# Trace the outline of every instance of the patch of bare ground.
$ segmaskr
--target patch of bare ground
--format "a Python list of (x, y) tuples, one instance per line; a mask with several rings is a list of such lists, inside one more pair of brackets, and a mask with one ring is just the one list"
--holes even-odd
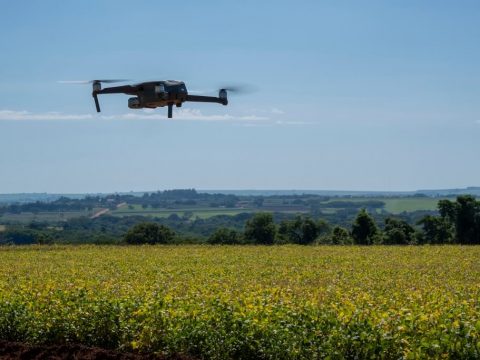
[(82, 359), (91, 360), (98, 360), (102, 359), (109, 360), (138, 360), (142, 359), (153, 360), (194, 360), (194, 358), (180, 354), (175, 356), (169, 356), (169, 357), (151, 354), (126, 353), (113, 350), (92, 347), (76, 344), (48, 345), (31, 345), (18, 342), (0, 341), (0, 360), (7, 360), (19, 359), (24, 360), (38, 360), (42, 359), (61, 360), (78, 360)]

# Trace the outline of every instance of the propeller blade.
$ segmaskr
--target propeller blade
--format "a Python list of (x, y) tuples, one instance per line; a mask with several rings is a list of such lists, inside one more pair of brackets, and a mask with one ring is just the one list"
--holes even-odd
[(68, 84), (87, 84), (91, 82), (92, 81), (84, 80), (77, 80), (79, 81), (75, 80), (74, 81), (66, 80), (66, 81), (60, 80), (62, 81), (57, 81), (57, 83)]
[(222, 86), (215, 89), (208, 88), (206, 89), (189, 89), (188, 92), (190, 94), (196, 94), (201, 95), (210, 94), (214, 94), (219, 92), (219, 90), (225, 90), (233, 94), (249, 94), (258, 91), (258, 89), (256, 86), (248, 84), (230, 84), (228, 85)]
[(259, 89), (255, 86), (250, 84), (231, 84), (220, 87), (220, 89), (223, 89), (233, 93), (240, 94), (247, 94), (252, 93), (257, 91)]
[(58, 83), (69, 84), (83, 84), (102, 83), (112, 83), (130, 81), (127, 79), (106, 79), (102, 80), (65, 80), (57, 81)]
[(94, 82), (113, 83), (120, 82), (130, 81), (127, 79), (107, 79), (105, 80), (94, 80), (90, 81), (93, 83)]

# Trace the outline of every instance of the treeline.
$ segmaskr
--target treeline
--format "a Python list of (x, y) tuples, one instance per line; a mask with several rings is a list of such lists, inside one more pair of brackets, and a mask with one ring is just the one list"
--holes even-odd
[(172, 205), (197, 205), (200, 203), (208, 205), (210, 207), (222, 207), (233, 208), (240, 199), (235, 195), (219, 194), (199, 193), (194, 189), (179, 189), (177, 190), (167, 190), (150, 193), (146, 193), (140, 198), (130, 199), (129, 203), (136, 203), (146, 207), (150, 206), (153, 208), (167, 208)]
[(31, 203), (15, 204), (7, 205), (0, 207), (0, 214), (6, 213), (19, 214), (25, 212), (37, 213), (40, 212), (61, 212), (76, 211), (91, 210), (95, 207), (106, 205), (107, 201), (106, 198), (96, 197), (87, 197), (84, 199), (71, 199), (66, 197), (62, 197), (54, 201), (48, 202), (37, 201)]
[(480, 201), (477, 201), (473, 196), (467, 195), (457, 197), (456, 201), (444, 200), (440, 200), (438, 203), (439, 216), (425, 216), (419, 223), (423, 226), (422, 241), (430, 243), (447, 243), (470, 244), (480, 244)]
[(402, 219), (386, 218), (384, 231), (380, 229), (373, 218), (364, 208), (358, 214), (350, 229), (340, 226), (333, 226), (322, 219), (316, 221), (308, 216), (299, 216), (291, 220), (284, 220), (277, 224), (273, 221), (272, 213), (258, 213), (246, 222), (244, 231), (240, 232), (226, 228), (219, 228), (209, 237), (207, 242), (211, 244), (261, 244), (265, 245), (278, 244), (296, 244), (307, 245), (311, 244), (340, 245), (350, 245), (357, 244), (361, 245), (380, 244), (416, 244), (416, 230)]
[(113, 243), (148, 244), (163, 243), (255, 244), (321, 244), (344, 245), (356, 244), (361, 245), (383, 244), (391, 245), (454, 244), (480, 244), (480, 203), (473, 196), (458, 196), (455, 201), (440, 200), (438, 204), (438, 215), (426, 215), (414, 223), (400, 217), (386, 216), (380, 222), (377, 214), (372, 215), (365, 209), (360, 209), (349, 226), (333, 224), (322, 218), (314, 218), (308, 215), (292, 215), (262, 212), (251, 214), (245, 213), (234, 216), (217, 216), (207, 219), (198, 219), (192, 220), (188, 217), (182, 218), (176, 215), (168, 218), (149, 219), (141, 216), (120, 217), (104, 216), (94, 219), (84, 217), (68, 220), (60, 228), (40, 223), (32, 223), (28, 226), (8, 226), (6, 231), (0, 232), (0, 244), (96, 243), (101, 244)]
[(158, 208), (166, 208), (178, 206), (193, 206), (199, 204), (211, 207), (234, 207), (239, 200), (237, 196), (224, 194), (217, 194), (199, 193), (194, 189), (181, 189), (177, 190), (169, 190), (146, 193), (142, 196), (113, 194), (105, 196), (86, 196), (85, 198), (77, 199), (62, 197), (56, 200), (50, 202), (38, 201), (30, 203), (14, 204), (0, 206), (0, 214), (7, 213), (18, 214), (24, 212), (38, 213), (39, 212), (62, 212), (91, 210), (97, 207), (115, 209), (118, 205), (123, 203), (140, 205), (145, 208), (147, 207)]
[(439, 216), (427, 215), (413, 226), (403, 219), (390, 216), (385, 218), (381, 228), (372, 216), (364, 209), (360, 210), (353, 222), (350, 229), (340, 226), (332, 226), (324, 220), (315, 221), (309, 217), (299, 216), (292, 220), (284, 220), (276, 225), (271, 214), (265, 213), (258, 213), (251, 219), (246, 222), (245, 231), (240, 233), (224, 228), (219, 229), (209, 237), (208, 242), (215, 244), (250, 243), (263, 244), (285, 243), (306, 244), (329, 244), (348, 245), (352, 244), (363, 245), (383, 244), (388, 245), (457, 244), (480, 244), (480, 202), (470, 195), (456, 197), (456, 201), (444, 200), (438, 201)]

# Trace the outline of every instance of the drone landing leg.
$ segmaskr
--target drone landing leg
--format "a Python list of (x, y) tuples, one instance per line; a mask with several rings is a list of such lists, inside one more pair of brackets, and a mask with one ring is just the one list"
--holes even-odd
[(174, 104), (170, 103), (168, 105), (168, 118), (172, 118), (173, 112), (173, 105)]
[(100, 107), (97, 95), (95, 93), (93, 96), (94, 98), (96, 109), (97, 112), (100, 112)]

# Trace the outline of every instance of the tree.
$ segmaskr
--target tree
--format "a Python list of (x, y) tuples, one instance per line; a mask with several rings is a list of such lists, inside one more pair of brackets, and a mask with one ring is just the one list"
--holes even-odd
[(305, 245), (307, 244), (311, 244), (317, 237), (319, 233), (319, 228), (317, 224), (310, 218), (308, 217), (302, 220), (301, 231), (302, 235), (300, 244)]
[(31, 229), (13, 228), (0, 233), (0, 244), (14, 244), (18, 245), (41, 244), (47, 244), (53, 241), (52, 237), (46, 232)]
[(423, 226), (423, 233), (419, 240), (419, 244), (438, 244), (449, 243), (453, 241), (454, 235), (454, 229), (450, 223), (444, 218), (427, 215), (417, 223)]
[(127, 232), (124, 238), (125, 242), (129, 244), (163, 244), (171, 242), (175, 236), (175, 232), (168, 227), (167, 226), (149, 222), (144, 222), (135, 225)]
[(456, 219), (458, 207), (456, 203), (446, 199), (442, 199), (444, 200), (439, 200), (437, 206), (441, 217), (447, 220), (452, 223), (454, 223)]
[(480, 204), (472, 195), (457, 196), (456, 217), (455, 225), (456, 227), (456, 239), (458, 243), (465, 244), (480, 244), (480, 234), (478, 230), (480, 227), (479, 219), (480, 211)]
[(356, 244), (366, 245), (370, 245), (377, 242), (379, 230), (373, 218), (369, 215), (365, 209), (361, 209), (353, 223), (352, 228), (351, 234)]
[(240, 234), (236, 231), (232, 229), (221, 227), (216, 230), (208, 239), (208, 243), (213, 244), (238, 244), (242, 243)]
[(456, 202), (448, 200), (440, 200), (438, 203), (439, 217), (431, 216), (426, 216), (418, 222), (423, 226), (423, 233), (421, 237), (422, 242), (427, 243), (436, 244), (456, 242), (462, 244), (480, 244), (480, 203), (472, 195), (463, 195), (457, 197)]
[(335, 226), (332, 231), (332, 232), (331, 236), (330, 234), (331, 244), (338, 245), (348, 245), (353, 243), (352, 239), (347, 229), (344, 228), (339, 226)]
[(319, 234), (320, 226), (314, 221), (308, 217), (297, 216), (294, 220), (283, 220), (280, 224), (278, 232), (280, 240), (280, 242), (287, 243), (293, 243), (305, 245), (312, 243), (316, 239)]
[(253, 217), (246, 222), (245, 227), (245, 238), (255, 243), (262, 244), (273, 244), (275, 237), (276, 231), (276, 227), (274, 223), (272, 214), (268, 213), (256, 213)]
[(384, 232), (383, 243), (388, 245), (392, 245), (396, 244), (401, 245), (413, 244), (416, 242), (415, 235), (415, 229), (405, 221), (400, 219), (396, 219), (391, 217), (385, 219), (385, 225)]
[(329, 233), (331, 230), (331, 226), (326, 220), (320, 219), (317, 222), (318, 235), (321, 235)]
[(292, 220), (282, 220), (279, 226), (278, 233), (279, 243), (300, 243), (301, 241), (302, 233), (301, 229), (302, 223), (300, 216)]

